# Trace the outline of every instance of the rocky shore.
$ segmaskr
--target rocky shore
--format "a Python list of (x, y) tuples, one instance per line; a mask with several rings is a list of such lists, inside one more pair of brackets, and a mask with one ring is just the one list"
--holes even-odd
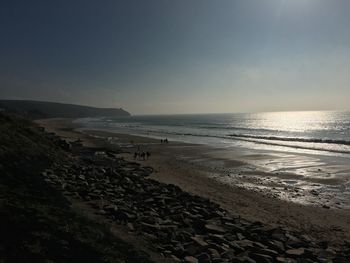
[(237, 214), (230, 213), (208, 199), (187, 193), (174, 185), (161, 183), (147, 177), (153, 172), (151, 167), (143, 167), (136, 163), (126, 161), (113, 152), (103, 149), (83, 147), (80, 143), (73, 145), (70, 162), (54, 164), (52, 168), (42, 174), (46, 182), (58, 189), (69, 199), (88, 204), (95, 213), (118, 225), (124, 226), (131, 233), (139, 238), (146, 240), (152, 248), (166, 258), (176, 262), (186, 262), (190, 263), (203, 262), (309, 262), (350, 262), (350, 249), (334, 250), (328, 246), (327, 242), (318, 242), (301, 233), (291, 232), (282, 228), (271, 228), (259, 222), (253, 222), (243, 219)]

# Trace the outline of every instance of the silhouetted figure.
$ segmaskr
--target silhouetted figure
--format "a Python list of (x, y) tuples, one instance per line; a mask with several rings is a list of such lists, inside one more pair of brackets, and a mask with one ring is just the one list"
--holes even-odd
[(149, 159), (150, 155), (151, 155), (150, 152), (147, 151), (146, 154), (147, 159)]
[(141, 157), (144, 161), (146, 156), (146, 155), (143, 151), (141, 154)]
[(161, 139), (161, 145), (163, 143), (163, 139)]
[(136, 151), (134, 154), (134, 160), (136, 160), (138, 156), (138, 153)]
[(169, 142), (167, 138), (163, 141), (166, 143), (168, 143)]

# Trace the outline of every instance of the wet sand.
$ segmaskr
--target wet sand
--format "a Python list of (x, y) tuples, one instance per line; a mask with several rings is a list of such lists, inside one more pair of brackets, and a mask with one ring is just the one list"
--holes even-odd
[[(320, 241), (325, 240), (332, 242), (335, 246), (341, 244), (350, 239), (350, 210), (334, 203), (331, 196), (325, 196), (321, 193), (303, 189), (296, 184), (290, 183), (286, 184), (282, 182), (281, 178), (294, 182), (299, 180), (295, 174), (272, 171), (268, 169), (257, 171), (253, 163), (272, 161), (282, 157), (271, 154), (251, 155), (212, 148), (207, 146), (174, 142), (167, 144), (161, 144), (159, 140), (136, 136), (95, 131), (78, 132), (72, 129), (79, 128), (68, 120), (43, 120), (38, 122), (49, 130), (54, 132), (68, 140), (82, 139), (85, 144), (89, 144), (89, 136), (97, 136), (107, 138), (112, 143), (119, 145), (124, 150), (123, 157), (128, 160), (134, 160), (133, 155), (139, 145), (143, 151), (152, 152), (149, 161), (137, 160), (144, 165), (155, 168), (152, 178), (165, 183), (171, 183), (179, 186), (185, 191), (209, 198), (231, 212), (249, 220), (259, 221), (272, 226), (283, 226), (301, 232)], [(317, 177), (315, 184), (320, 184)], [(310, 158), (304, 162), (310, 162)], [(315, 201), (311, 203), (313, 197)]]

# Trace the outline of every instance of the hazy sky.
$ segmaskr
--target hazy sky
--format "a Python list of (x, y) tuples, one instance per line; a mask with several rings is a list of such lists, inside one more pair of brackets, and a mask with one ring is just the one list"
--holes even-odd
[(1, 0), (0, 5), (0, 98), (48, 100), (106, 107), (122, 107), (134, 114), (159, 113), (239, 112), (288, 110), (350, 109), (350, 0), (124, 0), (81, 0), (31, 1)]

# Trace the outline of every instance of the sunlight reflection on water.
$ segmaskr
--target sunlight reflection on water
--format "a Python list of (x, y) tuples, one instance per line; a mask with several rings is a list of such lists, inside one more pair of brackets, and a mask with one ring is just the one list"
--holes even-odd
[(308, 111), (306, 112), (277, 112), (261, 113), (251, 114), (250, 119), (251, 119), (251, 123), (247, 125), (249, 127), (253, 129), (260, 127), (260, 129), (265, 129), (278, 131), (299, 132), (303, 132), (319, 130), (320, 131), (325, 130), (338, 129), (343, 127), (342, 124), (344, 123), (337, 123), (340, 121), (337, 112), (315, 111)]

